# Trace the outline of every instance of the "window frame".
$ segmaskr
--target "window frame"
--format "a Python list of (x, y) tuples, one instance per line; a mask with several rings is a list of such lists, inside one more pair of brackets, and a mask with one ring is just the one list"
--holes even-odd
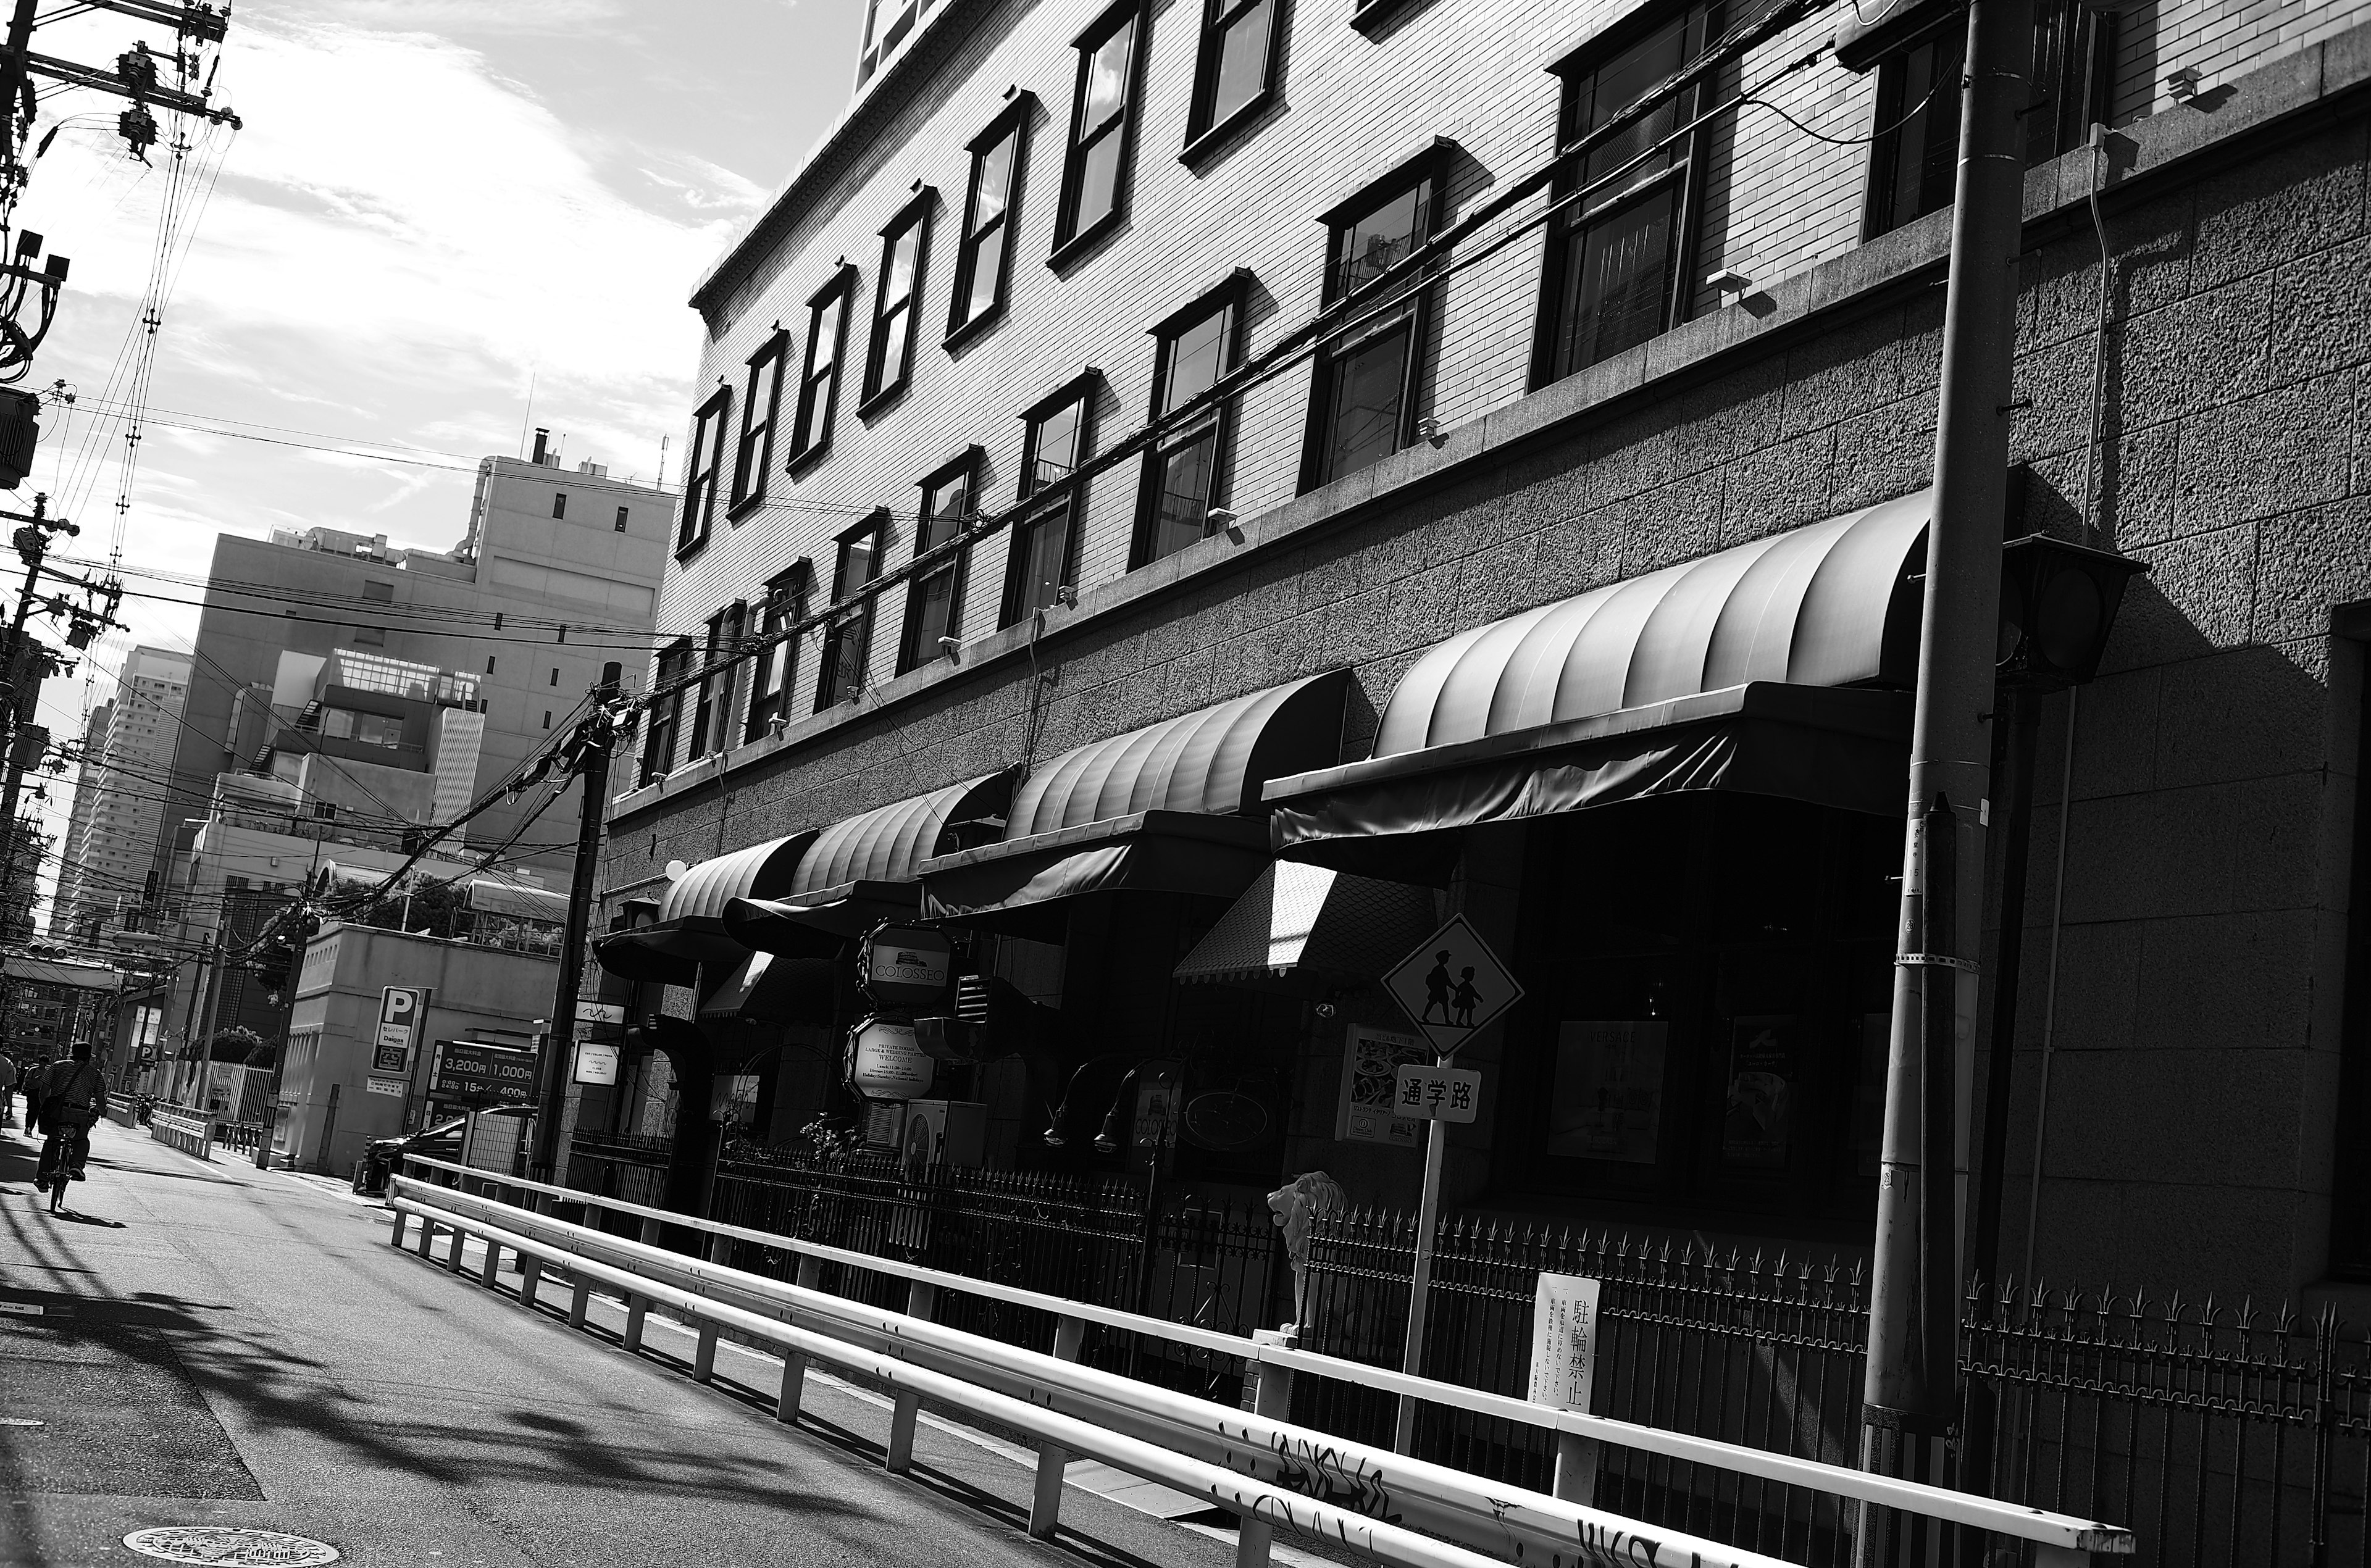
[[(1302, 494), (1359, 470), (1329, 471), (1340, 373), (1344, 363), (1393, 332), (1405, 331), (1407, 347), (1401, 380), (1399, 425), (1389, 455), (1406, 449), (1415, 441), (1418, 400), (1438, 292), (1427, 286), (1389, 321), (1365, 328), (1355, 339), (1321, 342), (1314, 358), (1299, 488)], [(1410, 253), (1439, 233), (1453, 144), (1437, 137), (1431, 145), (1394, 167), (1317, 218), (1327, 229), (1325, 270), (1321, 293), (1323, 306), (1330, 306), (1354, 291), (1345, 285), (1345, 247), (1355, 225), (1415, 188), (1425, 190), (1425, 211)]]
[[(1029, 129), (1037, 99), (1024, 89), (966, 145), (971, 160), (953, 272), (948, 317), (943, 346), (951, 350), (1000, 319), (1007, 308), (1016, 252), (1021, 204), (1028, 156)], [(989, 155), (1009, 139), (1012, 143), (1012, 164), (1007, 176), (1004, 206), (994, 221), (998, 231), (991, 240), (983, 242), (977, 221), (981, 173)], [(992, 242), (998, 272), (996, 288), (988, 303), (971, 316), (965, 316), (978, 265)]]
[(746, 629), (747, 606), (746, 601), (736, 601), (709, 617), (700, 665), (702, 671), (689, 732), (687, 761), (697, 761), (729, 749), (738, 666), (735, 653)]
[[(926, 583), (949, 579), (949, 611), (944, 631), (936, 635), (960, 636), (964, 595), (967, 588), (970, 537), (980, 515), (978, 489), (984, 467), (984, 449), (974, 444), (922, 478), (918, 486), (923, 499), (918, 507), (912, 559), (919, 562), (931, 549), (954, 545), (950, 560), (927, 571), (909, 571), (906, 579), (906, 605), (895, 674), (901, 675), (936, 662), (942, 657), (932, 636), (931, 647), (921, 643), (922, 591)], [(930, 498), (959, 478), (966, 484), (965, 514), (960, 517), (950, 538), (926, 549), (924, 542)]]
[[(798, 639), (794, 635), (768, 644), (755, 653), (744, 735), (744, 744), (766, 738), (777, 715), (788, 720), (790, 700), (797, 677)], [(812, 561), (803, 558), (768, 582), (766, 596), (759, 607), (758, 638), (771, 640), (805, 617), (805, 599), (813, 585)]]
[(705, 546), (711, 531), (723, 436), (728, 427), (732, 396), (731, 387), (720, 382), (718, 388), (693, 411), (694, 427), (685, 471), (685, 484), (674, 552), (679, 561)]
[(775, 431), (778, 425), (782, 380), (791, 334), (778, 323), (763, 344), (747, 359), (747, 388), (744, 399), (727, 520), (734, 524), (764, 504), (773, 455)]
[[(845, 363), (847, 328), (858, 270), (842, 260), (829, 278), (807, 301), (808, 330), (787, 470), (794, 476), (825, 455), (830, 447)], [(830, 356), (817, 409), (817, 350), (828, 340)]]
[[(1289, 0), (1203, 0), (1196, 68), (1181, 162), (1193, 167), (1278, 101), (1282, 42), (1290, 25)], [(1220, 117), (1216, 102), (1227, 29), (1239, 23), (1246, 14), (1262, 6), (1268, 9), (1268, 30), (1260, 69), (1259, 87), (1243, 103)]]
[[(679, 686), (673, 691), (653, 698), (643, 736), (642, 751), (638, 767), (638, 787), (646, 787), (667, 776), (673, 769), (685, 693)], [(688, 637), (679, 637), (657, 653), (651, 688), (654, 694), (688, 674), (695, 643)]]
[[(818, 664), (815, 712), (821, 713), (844, 702), (858, 700), (866, 688), (878, 596), (873, 586), (880, 581), (892, 514), (883, 506), (838, 536), (832, 594), (832, 618), (825, 629)], [(869, 536), (873, 542), (873, 557), (868, 575), (852, 584), (847, 581), (852, 545)], [(844, 697), (837, 694), (841, 662), (845, 659), (852, 633), (858, 678)]]
[[(1041, 429), (1047, 419), (1075, 402), (1080, 409), (1076, 469), (1091, 459), (1093, 448), (1095, 403), (1103, 382), (1101, 371), (1090, 365), (1020, 413), (1025, 429), (1015, 497), (1016, 505), (1026, 502), (1041, 489), (1036, 473)], [(1000, 605), (999, 628), (1011, 627), (1043, 606), (1023, 605), (1027, 541), (1047, 524), (1058, 509), (1049, 506), (1034, 516), (1017, 520), (1009, 527), (1006, 577)], [(1081, 479), (1058, 505), (1065, 530), (1063, 582), (1074, 584), (1080, 535), (1078, 521), (1084, 513), (1088, 482)]]
[[(936, 189), (925, 187), (908, 201), (879, 232), (882, 240), (881, 259), (876, 277), (874, 304), (869, 323), (862, 394), (856, 410), (859, 419), (869, 419), (909, 386), (914, 374), (919, 319), (926, 287), (931, 212), (936, 204)], [(902, 321), (893, 326), (885, 315), (890, 307), (887, 294), (895, 271), (892, 262), (896, 249), (909, 232), (914, 236), (914, 261), (901, 305)], [(898, 375), (893, 379), (884, 375), (890, 333), (901, 335)]]
[[(1708, 154), (1708, 138), (1700, 126), (1673, 149), (1666, 169), (1639, 177), (1594, 211), (1560, 215), (1549, 225), (1544, 249), (1528, 388), (1535, 391), (1627, 352), (1635, 343), (1559, 371), (1558, 343), (1564, 333), (1562, 301), (1572, 255), (1588, 231), (1611, 223), (1669, 193), (1671, 202), (1659, 326), (1641, 342), (1675, 329), (1689, 317)], [(1560, 79), (1557, 147), (1568, 150), (1586, 133), (1581, 88), (1621, 56), (1679, 19), (1683, 29), (1681, 53), (1683, 60), (1694, 59), (1720, 25), (1723, 0), (1687, 0), (1643, 7), (1548, 68)], [(1701, 81), (1673, 103), (1674, 125), (1694, 118), (1705, 98)], [(1586, 159), (1558, 176), (1552, 199), (1560, 199), (1586, 184)]]
[[(1142, 96), (1150, 18), (1148, 0), (1116, 0), (1072, 40), (1077, 57), (1074, 89), (1065, 140), (1062, 181), (1049, 265), (1059, 270), (1126, 222), (1130, 210), (1139, 120)], [(1094, 54), (1124, 26), (1132, 29), (1122, 101), (1109, 133), (1120, 137), (1115, 166), (1113, 200), (1109, 211), (1083, 227), (1079, 224), (1082, 178), (1088, 154), (1101, 136), (1087, 144), (1081, 141)]]
[[(1187, 547), (1155, 553), (1161, 493), (1169, 464), (1178, 455), (1207, 438), (1211, 441), (1211, 479), (1205, 505), (1202, 538), (1211, 536), (1209, 513), (1225, 505), (1237, 398), (1230, 397), (1195, 423), (1151, 443), (1145, 452), (1128, 568), (1132, 571)], [(1253, 273), (1239, 268), (1148, 329), (1158, 343), (1148, 420), (1158, 421), (1165, 416), (1176, 344), (1187, 332), (1221, 311), (1231, 315), (1214, 385), (1241, 367), (1246, 336), (1244, 319)]]

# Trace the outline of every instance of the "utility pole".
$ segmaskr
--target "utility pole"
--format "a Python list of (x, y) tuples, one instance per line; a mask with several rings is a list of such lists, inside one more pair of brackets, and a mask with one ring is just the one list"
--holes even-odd
[(530, 1180), (553, 1182), (559, 1163), (560, 1140), (577, 1006), (607, 798), (607, 785), (610, 756), (616, 735), (615, 705), (621, 695), (622, 664), (608, 661), (596, 693), (596, 710), (584, 721), (575, 738), (576, 773), (583, 786), (579, 831), (554, 997), (549, 1015)]
[[(2033, 0), (1974, 0), (1970, 8), (1940, 379), (1933, 514), (1928, 536), (1877, 1224), (1865, 1403), (1864, 1468), (1926, 1478), (1957, 1419), (1957, 1331), (1960, 1280), (1956, 1158), (1960, 1078), (1972, 1060), (1993, 709), (2018, 267), (2022, 225), (2025, 111), (2033, 40)], [(1883, 1547), (1867, 1527), (1856, 1532), (1858, 1562), (1877, 1562)]]

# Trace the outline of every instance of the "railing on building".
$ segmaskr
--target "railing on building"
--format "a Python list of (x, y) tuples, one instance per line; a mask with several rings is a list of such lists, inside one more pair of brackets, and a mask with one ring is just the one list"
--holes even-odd
[(623, 1135), (578, 1131), (572, 1136), (568, 1176), (569, 1185), (596, 1195), (654, 1205), (662, 1201), (672, 1138), (665, 1135)]
[[(1971, 1398), (1996, 1401), (1989, 1494), (2022, 1505), (2129, 1521), (2139, 1538), (2138, 1564), (2238, 1568), (2371, 1562), (2363, 1503), (2371, 1487), (2371, 1343), (2328, 1314), (2310, 1323), (2282, 1314), (2045, 1289), (1977, 1294), (1963, 1320), (1962, 1365)], [(1849, 1265), (1450, 1219), (1439, 1234), (1424, 1375), (1521, 1398), (1525, 1391), (1536, 1280), (1544, 1271), (1602, 1280), (1594, 1413), (1833, 1464), (1857, 1459), (1868, 1310), (1864, 1278)], [(1594, 1495), (1599, 1506), (1816, 1566), (1849, 1562), (1855, 1524), (1830, 1497), (1608, 1447)], [(1305, 1348), (1379, 1366), (1400, 1364), (1415, 1225), (1405, 1214), (1321, 1215), (1313, 1225)], [(1417, 1455), (1541, 1490), (1554, 1471), (1554, 1439), (1538, 1430), (1435, 1406), (1417, 1424)], [(1294, 1418), (1358, 1438), (1389, 1442), (1393, 1399), (1347, 1382), (1303, 1378), (1295, 1390)]]

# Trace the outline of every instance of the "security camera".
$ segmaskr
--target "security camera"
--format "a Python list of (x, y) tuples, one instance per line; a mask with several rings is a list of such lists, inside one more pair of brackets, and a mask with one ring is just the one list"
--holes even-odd
[(1232, 544), (1243, 543), (1244, 535), (1236, 513), (1226, 507), (1212, 507), (1207, 514), (1208, 524), (1211, 530), (1224, 533)]

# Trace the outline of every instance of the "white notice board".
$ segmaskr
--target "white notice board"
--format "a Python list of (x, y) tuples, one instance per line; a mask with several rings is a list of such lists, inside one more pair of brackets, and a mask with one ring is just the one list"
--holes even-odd
[(1601, 1281), (1595, 1278), (1544, 1273), (1537, 1279), (1527, 1401), (1563, 1410), (1589, 1412), (1598, 1340)]

